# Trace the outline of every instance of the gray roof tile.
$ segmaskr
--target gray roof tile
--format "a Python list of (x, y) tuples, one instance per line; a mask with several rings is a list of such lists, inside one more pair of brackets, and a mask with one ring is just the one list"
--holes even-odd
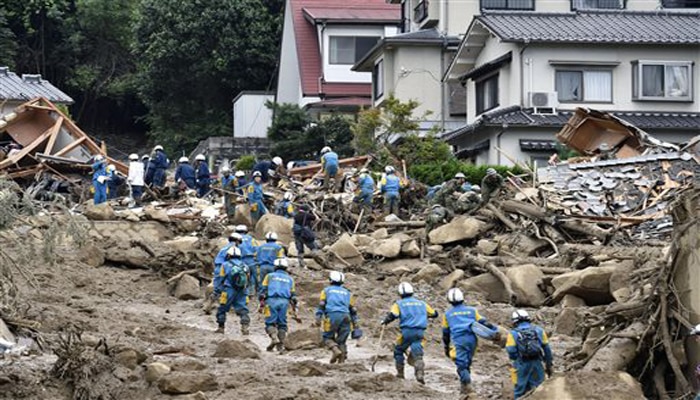
[(700, 44), (700, 12), (639, 11), (597, 10), (572, 13), (493, 12), (474, 18), (485, 26), (502, 40), (508, 42), (552, 42), (583, 43), (678, 44)]
[(0, 67), (0, 100), (5, 100), (28, 101), (37, 97), (43, 97), (54, 103), (73, 103), (73, 99), (46, 80), (42, 79), (40, 75), (24, 75), (21, 77), (15, 73), (10, 71), (7, 67)]

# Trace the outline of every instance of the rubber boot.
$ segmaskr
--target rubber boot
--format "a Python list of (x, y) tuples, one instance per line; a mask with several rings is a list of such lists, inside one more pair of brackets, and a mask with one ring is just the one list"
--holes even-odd
[(405, 379), (404, 368), (404, 364), (400, 364), (396, 363), (395, 365), (397, 372), (397, 378), (401, 379)]
[(285, 345), (285, 341), (287, 332), (283, 330), (279, 330), (278, 333), (278, 338), (277, 349), (279, 353), (284, 353), (286, 349)]
[(474, 392), (472, 387), (470, 383), (466, 383), (461, 383), (460, 392), (461, 396), (462, 394), (461, 400), (469, 400)]
[(225, 330), (225, 325), (223, 324), (219, 324), (217, 330), (216, 329), (215, 333), (224, 334)]
[(424, 369), (425, 367), (424, 362), (422, 358), (416, 357), (415, 360), (415, 377), (418, 382), (422, 384), (425, 384), (424, 373)]
[(306, 268), (306, 264), (305, 263), (303, 254), (299, 254), (297, 257), (298, 261), (300, 267), (305, 268)]
[(412, 367), (415, 367), (415, 358), (414, 358), (412, 353), (409, 351), (406, 358), (407, 364)]
[(266, 351), (270, 352), (274, 350), (277, 346), (279, 344), (278, 333), (277, 329), (271, 326), (266, 328), (266, 332), (269, 336), (271, 340), (270, 344), (266, 347)]
[(332, 354), (329, 362), (332, 364), (338, 362), (342, 355), (342, 350), (338, 347), (337, 343), (330, 341), (327, 342), (327, 346), (332, 352)]
[(245, 324), (246, 325), (241, 325), (241, 334), (244, 336), (248, 336), (249, 334), (249, 325)]
[(338, 360), (338, 364), (344, 364), (347, 359), (347, 350), (342, 350), (341, 348), (341, 354)]

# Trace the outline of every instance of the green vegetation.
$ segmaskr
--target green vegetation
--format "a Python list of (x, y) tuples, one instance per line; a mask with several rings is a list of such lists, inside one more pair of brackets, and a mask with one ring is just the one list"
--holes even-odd
[(238, 171), (242, 170), (243, 171), (251, 171), (256, 162), (256, 157), (253, 155), (245, 155), (240, 158), (237, 162), (235, 166), (236, 170)]

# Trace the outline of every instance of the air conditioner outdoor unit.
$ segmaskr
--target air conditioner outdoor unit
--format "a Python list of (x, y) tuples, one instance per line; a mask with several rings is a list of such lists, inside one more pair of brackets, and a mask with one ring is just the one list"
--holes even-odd
[(529, 92), (529, 106), (534, 109), (534, 114), (556, 114), (558, 105), (559, 105), (557, 92)]

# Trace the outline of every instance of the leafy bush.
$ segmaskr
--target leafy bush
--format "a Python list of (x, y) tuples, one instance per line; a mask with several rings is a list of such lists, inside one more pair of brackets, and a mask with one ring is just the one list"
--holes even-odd
[(237, 161), (236, 166), (236, 170), (250, 171), (256, 163), (256, 159), (254, 155), (244, 155)]
[(409, 169), (409, 176), (415, 179), (430, 186), (436, 185), (453, 178), (456, 173), (461, 172), (466, 176), (467, 181), (473, 184), (479, 184), (485, 175), (488, 168), (494, 168), (502, 176), (506, 177), (508, 171), (516, 175), (523, 173), (522, 169), (518, 167), (493, 166), (485, 165), (475, 165), (462, 162), (454, 158), (440, 162), (432, 162), (412, 165)]

